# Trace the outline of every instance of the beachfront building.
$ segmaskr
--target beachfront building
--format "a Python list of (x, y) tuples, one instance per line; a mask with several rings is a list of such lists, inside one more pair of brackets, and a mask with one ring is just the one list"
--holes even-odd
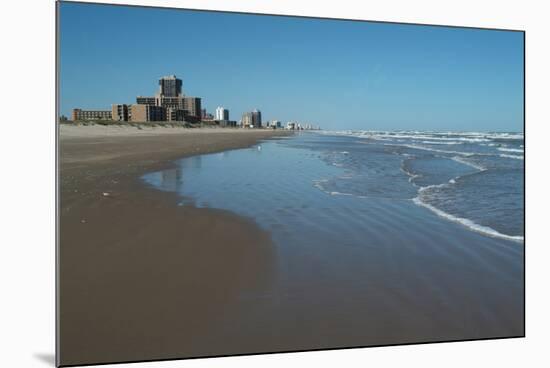
[(252, 112), (252, 123), (256, 128), (260, 128), (262, 125), (261, 111), (254, 109)]
[(218, 120), (219, 126), (224, 127), (236, 127), (237, 125), (237, 121), (223, 120), (219, 121)]
[(220, 121), (229, 121), (229, 110), (224, 108), (225, 107), (217, 107), (215, 111), (215, 120)]
[(112, 120), (117, 121), (129, 121), (130, 117), (131, 105), (123, 104), (114, 104), (113, 103), (111, 112), (112, 110), (111, 116), (112, 114)]
[(241, 119), (241, 126), (247, 128), (254, 127), (253, 122), (252, 116), (252, 112), (244, 112)]
[(242, 115), (241, 124), (242, 127), (251, 128), (259, 128), (262, 126), (261, 113), (259, 110), (256, 109), (251, 112), (246, 112)]
[(182, 91), (182, 80), (177, 78), (175, 75), (170, 75), (168, 76), (164, 76), (159, 79), (159, 96), (168, 97), (178, 97), (183, 96)]
[(156, 100), (156, 104), (157, 106), (161, 106), (168, 109), (168, 108), (177, 109), (184, 109), (184, 97), (179, 96), (177, 97), (168, 97), (160, 95), (161, 96), (158, 96)]
[(157, 101), (156, 97), (137, 96), (136, 98), (136, 102), (137, 104), (150, 105), (156, 105), (157, 103)]
[(166, 120), (169, 121), (183, 121), (187, 120), (185, 119), (187, 115), (187, 111), (183, 109), (173, 108), (166, 108)]
[(72, 120), (107, 120), (140, 122), (155, 121), (181, 121), (200, 122), (202, 119), (201, 98), (197, 97), (188, 97), (183, 94), (182, 87), (182, 80), (173, 75), (170, 75), (159, 78), (159, 89), (155, 96), (137, 96), (135, 105), (117, 104), (111, 105), (111, 111), (73, 109), (72, 114)]
[(269, 128), (276, 129), (280, 129), (282, 126), (281, 122), (277, 120), (271, 120), (266, 123), (266, 126)]
[(71, 116), (71, 120), (75, 121), (98, 120), (112, 120), (112, 110), (84, 110), (77, 108), (72, 110)]
[(187, 96), (183, 98), (183, 107), (187, 112), (187, 114), (191, 121), (201, 121), (202, 117), (201, 116), (201, 98), (199, 97), (187, 97)]
[(131, 121), (134, 122), (164, 121), (168, 120), (166, 119), (166, 109), (161, 106), (140, 104), (131, 105)]
[(154, 96), (137, 96), (136, 101), (137, 105), (154, 106), (154, 108), (135, 108), (139, 115), (132, 121), (159, 121), (159, 117), (163, 116), (165, 121), (182, 121), (186, 120), (193, 121), (201, 121), (201, 99), (197, 97), (185, 97), (182, 90), (182, 80), (173, 75), (170, 75), (159, 78), (159, 92)]

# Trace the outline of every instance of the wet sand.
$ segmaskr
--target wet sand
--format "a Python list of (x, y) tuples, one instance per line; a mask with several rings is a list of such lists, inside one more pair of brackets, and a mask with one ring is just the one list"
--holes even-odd
[[(253, 221), (225, 211), (176, 205), (175, 194), (162, 192), (146, 186), (139, 177), (146, 172), (169, 167), (176, 158), (197, 154), (250, 146), (259, 140), (289, 134), (283, 131), (218, 129), (155, 128), (142, 131), (129, 127), (80, 127), (62, 126), (60, 130), (59, 285), (59, 364), (65, 365), (175, 358), (188, 356), (215, 332), (217, 320), (226, 317), (241, 292), (257, 290), (269, 284), (275, 260), (270, 235), (256, 226)], [(222, 347), (208, 346), (213, 351), (223, 351)], [(238, 313), (247, 313), (240, 307)]]

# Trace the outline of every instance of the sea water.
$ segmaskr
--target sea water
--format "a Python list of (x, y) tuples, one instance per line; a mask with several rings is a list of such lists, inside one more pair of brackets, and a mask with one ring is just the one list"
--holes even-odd
[(242, 335), (257, 341), (261, 350), (310, 348), (444, 340), (523, 335), (523, 135), (518, 133), (478, 133), (325, 131), (260, 142), (252, 147), (179, 159), (173, 168), (144, 175), (143, 180), (157, 189), (179, 193), (179, 204), (227, 210), (250, 219), (269, 233), (274, 245), (274, 273), (271, 285), (260, 292), (243, 291), (240, 300), (248, 315), (226, 319), (217, 338), (237, 341), (234, 336)]
[[(363, 196), (399, 196), (412, 199), (416, 204), (426, 207), (442, 217), (459, 223), (473, 230), (489, 235), (519, 241), (523, 241), (524, 225), (524, 138), (522, 133), (432, 132), (383, 132), (361, 131), (337, 131), (324, 134), (355, 138), (352, 143), (334, 141), (328, 159), (332, 164), (339, 165), (349, 170), (351, 178), (347, 182), (335, 177), (322, 187), (328, 191)], [(397, 163), (411, 185), (403, 183), (404, 178), (396, 174)], [(345, 154), (339, 153), (339, 148), (349, 148)], [(391, 160), (390, 155), (396, 155), (399, 159)], [(376, 186), (385, 184), (382, 189)]]
[(250, 148), (187, 158), (178, 162), (179, 167), (145, 176), (146, 181), (162, 189), (176, 191), (199, 206), (226, 209), (251, 217), (268, 228), (298, 216), (307, 216), (298, 207), (306, 207), (315, 202), (317, 208), (323, 208), (327, 198), (314, 190), (333, 196), (352, 196), (358, 199), (375, 198), (411, 201), (428, 209), (442, 218), (459, 224), (470, 230), (489, 236), (522, 242), (524, 230), (524, 139), (522, 133), (475, 133), (339, 131), (324, 131), (320, 134), (303, 134), (294, 138), (265, 142)]

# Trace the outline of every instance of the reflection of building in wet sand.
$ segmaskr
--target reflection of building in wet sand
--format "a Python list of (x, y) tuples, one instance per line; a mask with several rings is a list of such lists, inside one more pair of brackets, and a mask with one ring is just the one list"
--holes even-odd
[(199, 156), (192, 156), (185, 160), (183, 160), (182, 168), (187, 168), (200, 169), (202, 166), (202, 158), (199, 154)]
[(161, 180), (161, 184), (163, 188), (173, 191), (176, 191), (177, 189), (180, 185), (182, 181), (182, 177), (181, 170), (177, 169), (173, 169), (169, 170), (166, 170), (162, 172)]

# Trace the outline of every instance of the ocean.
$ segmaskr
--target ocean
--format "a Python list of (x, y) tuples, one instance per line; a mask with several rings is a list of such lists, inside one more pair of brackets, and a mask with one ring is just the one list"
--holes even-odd
[[(332, 194), (343, 194), (361, 197), (374, 196), (411, 199), (417, 204), (425, 207), (444, 218), (461, 224), (469, 229), (483, 234), (521, 242), (524, 238), (524, 137), (522, 133), (496, 133), (410, 132), (335, 131), (323, 134), (356, 138), (352, 145), (345, 142), (333, 142), (326, 159), (329, 164), (341, 166), (350, 174), (346, 177), (336, 177), (319, 184), (320, 188)], [(406, 175), (399, 175), (398, 169)]]
[[(317, 189), (331, 196), (352, 196), (358, 199), (377, 198), (392, 200), (409, 200), (428, 209), (445, 220), (457, 223), (468, 229), (488, 236), (522, 242), (524, 238), (524, 139), (522, 133), (474, 133), (342, 131), (322, 131), (275, 142), (266, 142), (251, 149), (200, 156), (182, 160), (179, 176), (186, 176), (185, 186), (161, 177), (159, 173), (147, 176), (145, 180), (162, 189), (169, 187), (203, 206), (227, 209), (254, 218), (265, 226), (278, 221), (277, 212), (287, 215), (276, 203), (264, 203), (261, 197), (266, 195), (281, 196), (281, 204), (291, 199), (294, 203), (305, 197), (304, 192)], [(281, 181), (299, 190), (298, 198), (286, 193)], [(208, 180), (211, 175), (218, 177), (213, 183)], [(197, 163), (206, 161), (207, 169)], [(234, 171), (241, 171), (241, 175), (235, 176)]]
[(521, 133), (376, 132), (358, 131), (323, 131), (302, 133), (290, 137), (265, 141), (248, 148), (182, 158), (172, 168), (147, 174), (142, 179), (156, 189), (179, 193), (178, 204), (226, 210), (252, 220), (271, 235), (274, 246), (274, 273), (271, 287), (261, 291), (242, 291), (241, 300), (247, 315), (223, 321), (217, 338), (231, 340), (232, 336), (244, 335), (258, 342), (259, 351), (288, 350), (514, 336), (523, 335), (523, 195), (524, 139)]

